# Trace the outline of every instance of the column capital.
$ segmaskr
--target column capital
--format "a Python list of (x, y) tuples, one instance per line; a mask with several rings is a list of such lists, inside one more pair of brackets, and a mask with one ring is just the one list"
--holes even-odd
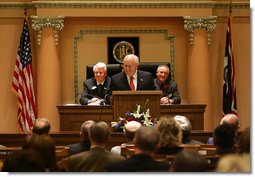
[(53, 17), (45, 16), (41, 17), (37, 16), (31, 16), (32, 22), (32, 27), (37, 33), (36, 37), (37, 41), (37, 44), (40, 45), (41, 43), (41, 37), (42, 29), (48, 27), (50, 27), (54, 29), (54, 30), (55, 36), (54, 34), (55, 45), (58, 45), (58, 40), (59, 42), (58, 35), (59, 31), (63, 29), (64, 25), (64, 18), (66, 17), (62, 16)]
[(183, 17), (184, 21), (184, 29), (190, 32), (189, 37), (190, 43), (191, 45), (194, 44), (194, 30), (199, 29), (205, 29), (207, 31), (207, 35), (208, 45), (212, 44), (211, 43), (211, 31), (213, 31), (214, 30), (216, 26), (216, 22), (217, 16), (201, 17), (195, 17), (185, 16)]

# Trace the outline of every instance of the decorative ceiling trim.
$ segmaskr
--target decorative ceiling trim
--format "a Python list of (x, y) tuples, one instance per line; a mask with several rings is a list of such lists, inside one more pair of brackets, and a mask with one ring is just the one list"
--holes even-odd
[(212, 44), (211, 43), (211, 31), (213, 31), (214, 30), (216, 26), (216, 22), (217, 18), (216, 16), (204, 17), (195, 17), (185, 16), (184, 19), (184, 29), (190, 32), (189, 36), (190, 44), (193, 45), (194, 43), (194, 30), (199, 29), (203, 29), (207, 30), (207, 35), (208, 45)]
[[(220, 8), (227, 9), (229, 8), (229, 4), (228, 2), (206, 1), (34, 1), (30, 3), (27, 3), (27, 7), (30, 8), (160, 8), (158, 9), (165, 8)], [(19, 2), (0, 2), (0, 9), (9, 9), (24, 8), (26, 4)], [(232, 8), (235, 9), (245, 9), (249, 8), (250, 10), (250, 1), (242, 2), (243, 1), (239, 2), (232, 2)]]
[(36, 38), (37, 36), (37, 44), (40, 45), (41, 43), (41, 37), (42, 29), (48, 27), (50, 27), (54, 29), (54, 35), (55, 45), (58, 45), (58, 34), (60, 30), (64, 27), (64, 18), (66, 18), (62, 16), (54, 17), (45, 17), (31, 16), (32, 26), (32, 27), (37, 33)]

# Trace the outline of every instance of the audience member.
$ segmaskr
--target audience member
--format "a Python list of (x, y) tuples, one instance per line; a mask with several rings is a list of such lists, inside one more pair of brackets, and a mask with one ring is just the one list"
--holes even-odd
[(47, 171), (53, 172), (58, 171), (56, 160), (55, 146), (54, 143), (53, 139), (49, 136), (44, 134), (40, 135), (33, 134), (33, 135), (27, 137), (26, 142), (23, 144), (22, 149), (23, 150), (29, 149), (33, 149), (41, 154), (42, 158), (41, 158), (37, 160), (42, 160), (44, 163)]
[(196, 152), (184, 150), (177, 154), (171, 166), (171, 171), (176, 172), (206, 172), (208, 169), (207, 163), (205, 158), (200, 155)]
[(91, 143), (91, 149), (88, 151), (81, 152), (77, 154), (70, 156), (68, 168), (69, 171), (76, 172), (102, 172), (107, 171), (106, 166), (111, 163), (118, 162), (125, 159), (124, 157), (116, 154), (114, 154), (106, 150), (106, 146), (110, 138), (110, 129), (107, 123), (100, 121), (101, 122), (97, 122), (90, 127), (89, 136)]
[(95, 122), (91, 120), (88, 120), (84, 122), (81, 126), (80, 135), (82, 139), (83, 140), (79, 143), (68, 145), (66, 146), (70, 147), (69, 152), (70, 155), (76, 154), (83, 151), (88, 151), (90, 148), (89, 131), (90, 128)]
[(250, 155), (248, 154), (230, 154), (220, 158), (217, 165), (216, 172), (229, 172), (227, 173), (233, 172), (231, 173), (236, 172), (249, 173), (251, 172), (250, 165), (251, 167), (251, 162)]
[(217, 151), (216, 153), (219, 155), (223, 155), (231, 153), (235, 153), (235, 147), (234, 149), (235, 141), (235, 132), (234, 127), (229, 124), (225, 124), (225, 123), (220, 125), (214, 129), (214, 134), (213, 138), (214, 142), (214, 145), (216, 145)]
[(162, 154), (176, 154), (184, 149), (178, 145), (181, 145), (182, 143), (182, 131), (180, 125), (171, 117), (161, 117), (157, 123), (157, 125), (156, 126), (160, 134), (161, 139), (160, 140), (160, 148), (157, 152), (157, 153)]
[[(224, 123), (224, 124), (228, 124), (234, 127), (235, 131), (235, 140), (237, 143), (237, 137), (240, 126), (238, 117), (234, 114), (226, 114), (221, 120), (220, 125)], [(215, 143), (213, 141), (213, 137), (210, 137), (207, 142), (207, 144), (211, 144)]]
[(94, 77), (88, 79), (83, 82), (83, 84), (84, 88), (80, 99), (80, 104), (85, 105), (89, 105), (87, 104), (94, 105), (100, 105), (109, 104), (108, 100), (107, 99), (110, 90), (109, 90), (111, 79), (111, 78), (107, 76), (107, 68), (105, 63), (100, 62), (96, 64), (93, 66)]
[(192, 127), (190, 122), (189, 119), (184, 116), (176, 115), (174, 118), (181, 127), (182, 131), (182, 143), (185, 144), (203, 144), (202, 142), (195, 140), (194, 141), (191, 137), (191, 133)]
[(42, 135), (42, 134), (49, 135), (50, 130), (51, 126), (49, 120), (46, 118), (37, 118), (34, 123), (34, 125), (32, 131), (33, 134)]
[(154, 83), (155, 85), (157, 90), (162, 90), (163, 94), (160, 101), (160, 104), (180, 104), (181, 102), (181, 100), (176, 82), (172, 81), (169, 76), (170, 70), (168, 66), (166, 65), (159, 65), (157, 69), (157, 74), (156, 72), (157, 78), (154, 79)]
[(167, 163), (156, 161), (153, 158), (154, 153), (156, 152), (159, 147), (160, 143), (160, 135), (158, 131), (155, 128), (151, 127), (143, 127), (142, 125), (136, 133), (134, 138), (135, 150), (134, 154), (132, 157), (125, 160), (117, 163), (111, 164), (108, 167), (108, 171), (115, 172), (137, 172), (154, 171), (160, 172), (167, 171), (169, 170), (169, 166)]
[(45, 172), (46, 170), (46, 168), (44, 162), (45, 161), (39, 160), (43, 158), (42, 157), (39, 152), (34, 150), (35, 149), (26, 149), (28, 150), (23, 150), (16, 152), (13, 154), (5, 161), (3, 166), (2, 171), (7, 172)]
[(124, 59), (123, 64), (123, 71), (111, 77), (111, 90), (156, 90), (153, 80), (152, 74), (148, 72), (139, 70), (138, 71), (139, 59), (136, 55), (132, 54), (128, 54)]
[(246, 127), (248, 128), (245, 128), (239, 138), (238, 143), (238, 153), (242, 154), (244, 153), (248, 153), (249, 155), (250, 151), (250, 127)]
[(135, 121), (131, 121), (126, 124), (125, 123), (124, 130), (124, 134), (126, 138), (127, 142), (122, 144), (119, 146), (114, 146), (111, 150), (112, 153), (121, 154), (121, 147), (123, 148), (127, 145), (132, 145), (134, 144), (133, 141), (135, 134), (137, 131), (141, 126), (141, 124), (139, 122)]

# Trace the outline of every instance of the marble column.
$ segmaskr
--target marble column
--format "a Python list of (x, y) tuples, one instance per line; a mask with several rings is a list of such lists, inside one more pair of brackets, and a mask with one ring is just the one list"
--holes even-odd
[(60, 74), (61, 64), (58, 52), (58, 33), (63, 27), (64, 17), (44, 17), (32, 16), (32, 28), (36, 31), (37, 35), (37, 45), (38, 43), (37, 60), (37, 105), (38, 117), (44, 117), (48, 118), (51, 124), (51, 131), (59, 131), (60, 129), (59, 116), (58, 111), (56, 106), (61, 104), (61, 79)]
[(188, 102), (192, 104), (206, 104), (206, 110), (204, 116), (205, 117), (204, 122), (204, 130), (211, 130), (214, 128), (209, 123), (213, 116), (212, 111), (212, 81), (209, 48), (211, 41), (211, 36), (210, 32), (214, 30), (216, 25), (216, 17), (201, 17), (197, 18), (189, 17), (184, 17), (184, 29), (190, 32), (189, 37), (190, 46), (189, 47), (187, 81), (188, 89)]

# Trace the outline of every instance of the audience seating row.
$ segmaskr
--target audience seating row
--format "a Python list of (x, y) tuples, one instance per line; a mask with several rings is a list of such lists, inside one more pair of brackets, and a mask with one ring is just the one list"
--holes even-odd
[[(216, 167), (220, 156), (216, 154), (216, 146), (207, 144), (183, 144), (179, 146), (182, 147), (183, 147), (184, 150), (188, 151), (192, 151), (196, 152), (201, 155), (205, 158), (208, 164), (208, 170), (211, 171), (215, 170)], [(171, 155), (167, 154), (155, 154), (154, 157), (155, 160), (167, 162), (167, 163), (171, 164), (175, 158), (176, 154)], [(129, 145), (121, 147), (121, 155), (127, 158), (129, 158), (134, 154), (135, 150), (135, 146), (133, 145)]]

